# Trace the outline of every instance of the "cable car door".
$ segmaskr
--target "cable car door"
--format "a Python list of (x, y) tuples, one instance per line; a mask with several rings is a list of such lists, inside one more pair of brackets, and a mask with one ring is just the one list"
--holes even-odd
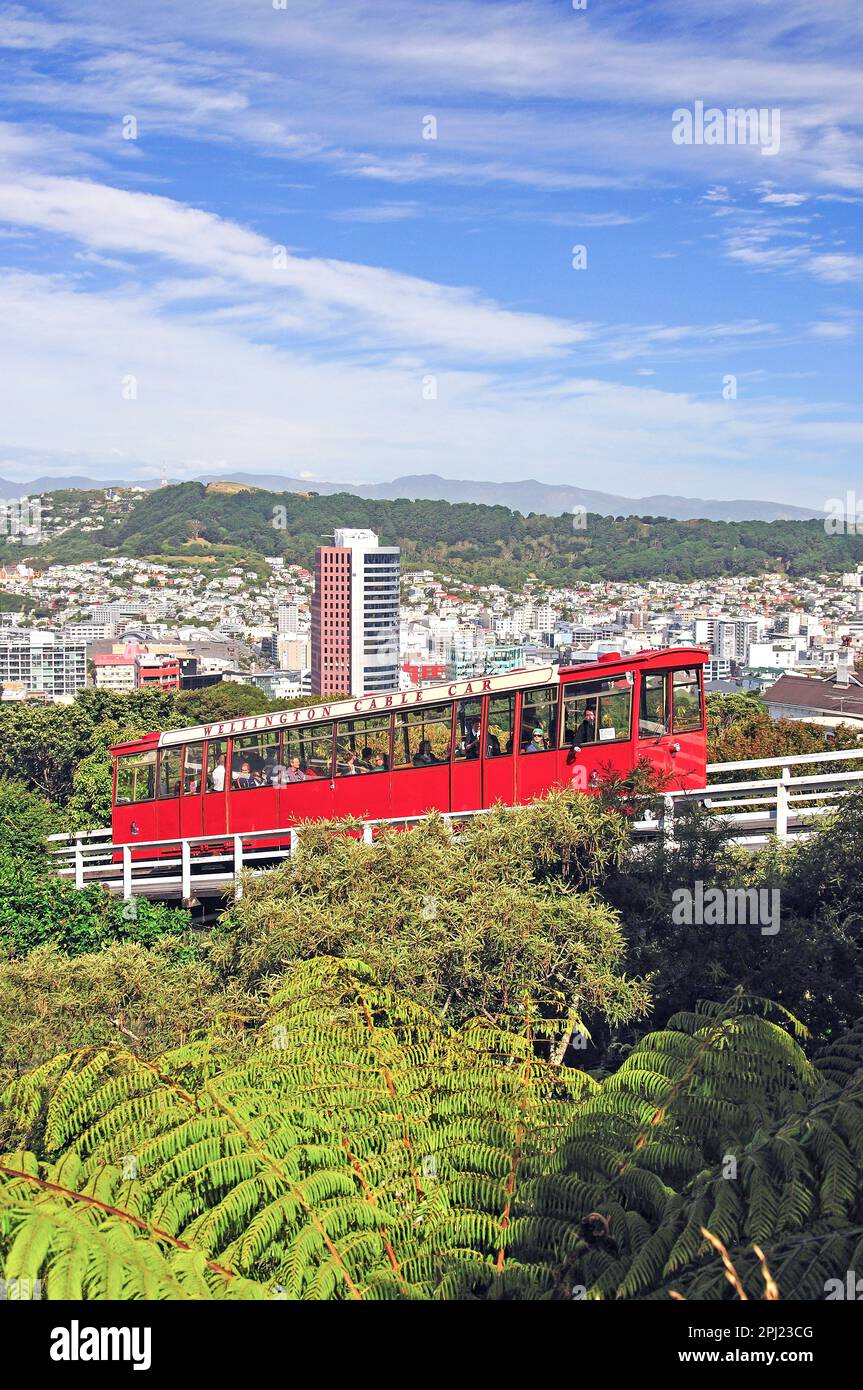
[(452, 811), (481, 809), (483, 804), (482, 793), (483, 760), (481, 756), (482, 750), (482, 698), (469, 698), (456, 702), (453, 753), (451, 767), (450, 802)]
[(203, 834), (224, 834), (227, 830), (227, 765), (228, 743), (226, 739), (210, 739), (206, 746), (206, 772), (202, 802)]
[(516, 700), (515, 691), (490, 696), (487, 702), (483, 768), (483, 807), (491, 807), (498, 801), (512, 805), (515, 798), (515, 716)]
[(203, 835), (203, 758), (204, 746), (203, 742), (184, 744), (182, 787), (179, 810), (180, 818), (180, 834), (184, 839)]
[(647, 760), (658, 779), (660, 791), (671, 783), (674, 767), (674, 740), (671, 721), (670, 671), (647, 671), (640, 674), (637, 756), (639, 760)]
[(167, 840), (180, 837), (180, 796), (183, 746), (162, 747), (159, 752), (156, 795), (156, 839)]

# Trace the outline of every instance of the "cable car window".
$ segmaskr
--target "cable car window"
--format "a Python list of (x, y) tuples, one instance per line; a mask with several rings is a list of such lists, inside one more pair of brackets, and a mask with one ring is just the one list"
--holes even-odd
[(639, 736), (644, 737), (657, 737), (669, 733), (668, 683), (668, 672), (662, 673), (642, 673), (641, 698), (639, 716)]
[(203, 743), (191, 743), (184, 746), (183, 783), (182, 787), (184, 795), (196, 795), (201, 792), (203, 771)]
[(558, 685), (553, 685), (533, 690), (525, 691), (522, 698), (520, 749), (522, 753), (531, 754), (555, 749), (557, 744)]
[(165, 748), (160, 751), (159, 762), (158, 795), (159, 799), (179, 797), (180, 793), (181, 781), (182, 745), (174, 748)]
[(207, 757), (207, 770), (206, 791), (219, 793), (225, 791), (227, 756), (228, 745), (227, 740), (210, 740), (208, 744)]
[(674, 671), (672, 677), (673, 728), (675, 733), (700, 730), (703, 722), (702, 713), (701, 686), (698, 668), (688, 668)]
[(394, 766), (399, 767), (424, 767), (448, 763), (450, 758), (452, 703), (447, 702), (439, 704), (399, 711), (396, 715), (394, 747)]
[(631, 680), (626, 676), (597, 681), (571, 683), (564, 687), (564, 725), (562, 733), (562, 746), (571, 748), (600, 742), (627, 741), (630, 736), (632, 693)]
[(481, 747), (481, 725), (482, 703), (480, 698), (461, 700), (456, 707), (456, 742), (453, 754), (454, 760), (475, 760), (479, 758)]
[(514, 745), (515, 709), (515, 694), (506, 694), (489, 697), (486, 748), (486, 757), (490, 758), (512, 754)]
[(294, 758), (298, 758), (304, 780), (311, 780), (317, 777), (330, 778), (332, 768), (332, 753), (333, 723), (323, 723), (299, 728), (294, 727), (285, 732), (283, 740), (283, 765), (290, 767)]
[(156, 750), (122, 755), (117, 757), (116, 789), (115, 804), (119, 805), (154, 799), (156, 763)]
[(281, 784), (283, 768), (280, 759), (279, 735), (271, 732), (235, 737), (232, 743), (231, 766), (231, 785), (233, 790), (246, 790)]
[(338, 721), (336, 736), (336, 775), (341, 776), (388, 771), (390, 764), (390, 716), (382, 716)]

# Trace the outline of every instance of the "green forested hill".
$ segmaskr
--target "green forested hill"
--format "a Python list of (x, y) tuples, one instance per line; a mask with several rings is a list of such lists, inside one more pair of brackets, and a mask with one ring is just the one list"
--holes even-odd
[[(695, 578), (779, 570), (795, 576), (842, 571), (863, 560), (863, 537), (826, 535), (822, 521), (722, 522), (589, 515), (584, 529), (574, 529), (572, 516), (522, 515), (500, 506), (421, 500), (374, 501), (345, 494), (325, 496), (245, 490), (234, 493), (209, 490), (201, 483), (187, 483), (144, 494), (127, 515), (110, 520), (103, 531), (84, 534), (72, 529), (38, 550), (39, 556), (54, 561), (75, 561), (118, 553), (136, 556), (201, 556), (210, 547), (229, 547), (221, 554), (283, 555), (288, 562), (310, 565), (317, 545), (339, 525), (372, 527), (384, 543), (400, 544), (406, 567), (430, 567), (464, 580), (517, 585), (531, 573), (548, 583), (606, 579)], [(20, 558), (20, 552), (8, 546), (0, 558)]]

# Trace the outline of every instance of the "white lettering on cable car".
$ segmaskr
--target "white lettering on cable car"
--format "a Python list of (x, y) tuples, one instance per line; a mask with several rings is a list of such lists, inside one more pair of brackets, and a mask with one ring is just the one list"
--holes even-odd
[(556, 683), (559, 679), (559, 667), (548, 666), (527, 669), (490, 677), (474, 677), (444, 685), (428, 686), (401, 692), (366, 696), (353, 700), (346, 700), (209, 724), (192, 728), (168, 731), (160, 734), (159, 745), (165, 746), (211, 738), (218, 738), (337, 718), (344, 719), (412, 706)]

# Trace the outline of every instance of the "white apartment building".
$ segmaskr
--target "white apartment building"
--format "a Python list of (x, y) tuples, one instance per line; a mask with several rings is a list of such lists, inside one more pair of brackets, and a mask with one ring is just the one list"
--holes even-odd
[(792, 670), (800, 663), (808, 647), (805, 638), (778, 638), (762, 642), (750, 642), (748, 652), (748, 664), (751, 670)]
[(10, 629), (0, 633), (0, 686), (15, 688), (27, 693), (39, 693), (52, 700), (74, 696), (86, 683), (86, 644), (82, 641), (73, 641), (53, 632), (35, 629)]
[(759, 632), (759, 623), (756, 619), (733, 618), (719, 616), (695, 618), (694, 633), (696, 644), (709, 646), (714, 656), (742, 664), (748, 663), (750, 643), (758, 640)]
[(294, 635), (298, 633), (300, 622), (300, 608), (297, 602), (279, 604), (277, 608), (277, 631), (279, 635), (286, 634)]
[(84, 622), (67, 624), (63, 630), (63, 635), (74, 641), (82, 641), (86, 643), (97, 641), (111, 640), (115, 636), (116, 626), (113, 622), (101, 623)]

